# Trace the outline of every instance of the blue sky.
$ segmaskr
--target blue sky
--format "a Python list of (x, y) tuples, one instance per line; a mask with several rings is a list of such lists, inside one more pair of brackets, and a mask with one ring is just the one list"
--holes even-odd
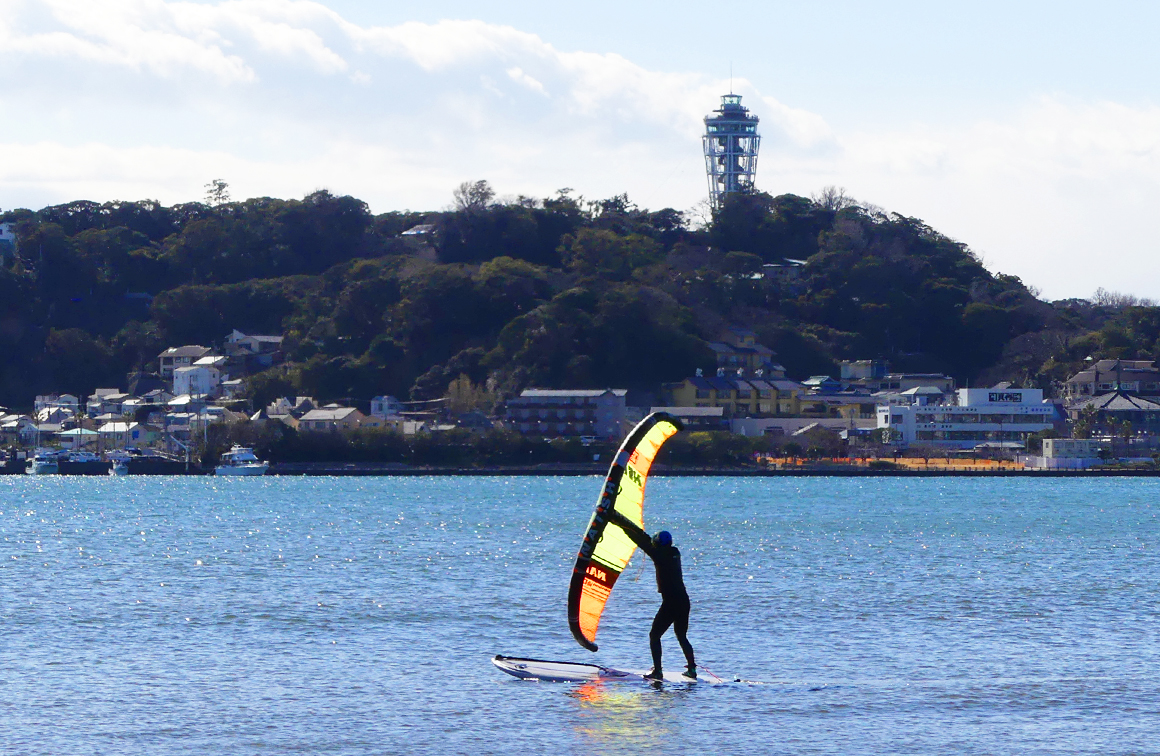
[(320, 187), (364, 198), (375, 211), (443, 208), (460, 180), (488, 178), (502, 195), (544, 196), (566, 186), (594, 199), (626, 191), (641, 206), (691, 208), (706, 194), (699, 145), (700, 121), (727, 87), (731, 65), (736, 89), (763, 122), (758, 187), (773, 193), (809, 194), (833, 183), (861, 200), (923, 220), (976, 250), (992, 270), (1018, 275), (1049, 298), (1090, 295), (1098, 286), (1160, 299), (1152, 216), (1160, 197), (1160, 122), (1156, 78), (1160, 4), (974, 3), (725, 3), (361, 2), (357, 0), (189, 2), (162, 0), (0, 0), (0, 208), (68, 201), (155, 198), (167, 203), (199, 199), (204, 183), (219, 177), (230, 182), (234, 196), (299, 196)]

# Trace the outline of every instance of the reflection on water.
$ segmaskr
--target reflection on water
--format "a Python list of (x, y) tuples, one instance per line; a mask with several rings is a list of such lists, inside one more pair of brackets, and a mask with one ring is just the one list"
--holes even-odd
[(586, 741), (585, 746), (606, 751), (610, 748), (627, 751), (653, 749), (674, 741), (681, 729), (683, 703), (695, 695), (696, 683), (676, 684), (654, 681), (648, 683), (596, 680), (577, 685), (566, 694), (578, 704), (579, 721), (575, 729), (577, 736)]

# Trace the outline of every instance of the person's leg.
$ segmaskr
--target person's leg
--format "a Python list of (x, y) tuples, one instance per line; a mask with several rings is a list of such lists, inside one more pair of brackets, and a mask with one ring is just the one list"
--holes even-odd
[(649, 636), (651, 653), (653, 660), (653, 672), (659, 674), (662, 669), (662, 654), (661, 637), (673, 623), (673, 617), (670, 605), (667, 601), (663, 601), (654, 618)]
[(690, 605), (687, 601), (674, 612), (673, 623), (674, 632), (685, 656), (690, 671), (694, 671), (696, 667), (693, 648), (687, 638), (687, 632), (691, 606)]

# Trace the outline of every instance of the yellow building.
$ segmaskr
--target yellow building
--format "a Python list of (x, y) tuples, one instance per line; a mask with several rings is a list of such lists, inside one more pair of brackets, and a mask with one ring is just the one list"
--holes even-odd
[(665, 390), (671, 397), (671, 405), (678, 407), (721, 407), (726, 417), (794, 416), (799, 412), (799, 403), (800, 384), (783, 378), (768, 379), (718, 376), (708, 377), (697, 375), (678, 383), (666, 385)]

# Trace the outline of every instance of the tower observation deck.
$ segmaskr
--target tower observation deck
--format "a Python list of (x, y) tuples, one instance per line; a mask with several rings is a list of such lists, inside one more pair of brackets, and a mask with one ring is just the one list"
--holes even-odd
[(751, 191), (754, 185), (760, 138), (757, 132), (758, 117), (750, 114), (748, 109), (741, 105), (741, 95), (729, 94), (723, 96), (720, 108), (704, 118), (706, 128), (703, 143), (711, 205), (714, 210), (720, 208), (725, 194)]

